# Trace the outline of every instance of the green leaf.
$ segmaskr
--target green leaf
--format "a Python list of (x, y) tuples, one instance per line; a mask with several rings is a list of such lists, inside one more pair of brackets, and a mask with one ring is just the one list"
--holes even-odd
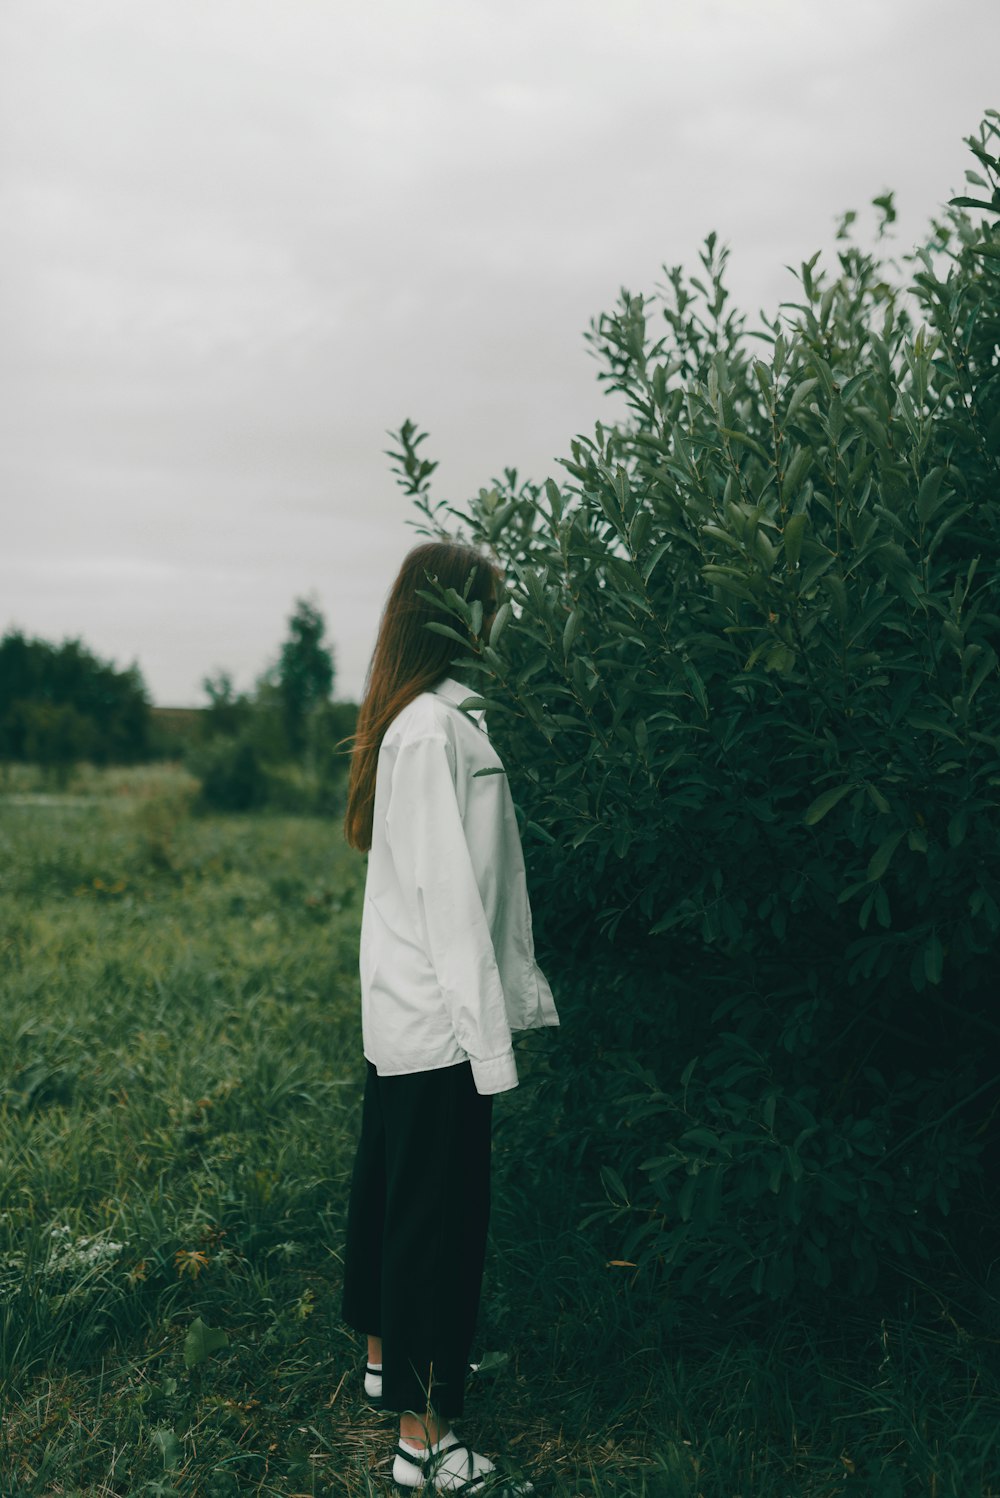
[(738, 538), (722, 528), (711, 523), (707, 523), (701, 526), (702, 533), (709, 536), (741, 554), (744, 550)]
[(890, 812), (891, 808), (889, 803), (882, 793), (873, 785), (869, 783), (866, 787), (870, 798), (880, 813), (886, 813)]
[(943, 737), (947, 737), (956, 741), (960, 742), (959, 734), (944, 724), (920, 714), (911, 714), (906, 716), (906, 721), (912, 726), (921, 730), (931, 732)]
[(498, 610), (492, 625), (489, 638), (489, 643), (492, 648), (496, 645), (512, 614), (512, 605), (508, 599)]
[(424, 626), (427, 630), (431, 631), (454, 640), (467, 648), (469, 644), (469, 638), (460, 634), (452, 627), (436, 621), (429, 621)]
[(784, 1145), (783, 1151), (788, 1167), (788, 1172), (793, 1182), (801, 1180), (804, 1174), (804, 1168), (797, 1152), (791, 1145)]
[(952, 619), (944, 619), (942, 623), (942, 632), (946, 640), (961, 654), (965, 643), (963, 634)]
[(765, 670), (772, 672), (776, 671), (780, 674), (787, 674), (795, 664), (796, 652), (789, 646), (783, 643), (779, 643), (770, 650), (765, 661)]
[(754, 593), (748, 583), (743, 580), (744, 574), (737, 569), (710, 564), (706, 564), (701, 570), (706, 582), (740, 598), (751, 602), (755, 601)]
[(181, 1444), (176, 1434), (172, 1428), (160, 1428), (153, 1431), (151, 1438), (151, 1442), (162, 1458), (164, 1471), (170, 1471), (179, 1466), (183, 1458), (183, 1452)]
[(803, 402), (819, 382), (818, 377), (811, 377), (799, 383), (794, 390), (786, 412), (786, 420), (790, 420)]
[(786, 559), (791, 567), (797, 567), (800, 557), (807, 518), (805, 513), (797, 513), (788, 517), (784, 527), (783, 536)]
[(875, 905), (876, 915), (879, 923), (885, 930), (891, 926), (891, 917), (889, 903), (885, 888), (880, 882), (875, 887)]
[(970, 702), (984, 682), (997, 666), (997, 656), (992, 647), (987, 647), (986, 651), (976, 668), (971, 680), (968, 692), (968, 698)]
[(822, 586), (829, 596), (837, 623), (843, 626), (847, 623), (847, 603), (846, 592), (843, 579), (837, 574), (828, 572), (822, 576)]
[(855, 788), (855, 784), (851, 782), (825, 791), (813, 801), (803, 816), (803, 825), (815, 825), (846, 795)]
[(601, 1181), (610, 1200), (616, 1205), (630, 1205), (630, 1200), (626, 1188), (621, 1178), (610, 1165), (601, 1165), (600, 1170)]
[(793, 454), (782, 477), (782, 495), (784, 499), (794, 498), (813, 462), (813, 452), (807, 447), (798, 447)]
[(946, 469), (943, 465), (934, 468), (926, 475), (919, 488), (916, 506), (917, 515), (921, 523), (926, 523), (950, 495), (946, 492), (943, 496), (940, 492)]
[(648, 583), (654, 569), (662, 557), (670, 547), (671, 543), (669, 539), (658, 544), (645, 566), (643, 574), (644, 581)]
[(526, 834), (530, 834), (536, 837), (548, 845), (555, 845), (557, 840), (549, 831), (542, 827), (536, 822), (530, 820), (526, 822), (525, 830)]
[(995, 203), (987, 202), (963, 196), (948, 200), (949, 206), (971, 207), (985, 210), (994, 213), (1000, 212), (1000, 207)]
[(800, 587), (803, 594), (807, 594), (812, 585), (826, 574), (838, 559), (835, 554), (825, 556), (821, 556), (806, 568), (801, 578)]
[(569, 614), (564, 628), (562, 641), (564, 653), (568, 653), (578, 632), (581, 621), (581, 612), (579, 608), (574, 608)]
[(183, 1349), (185, 1366), (190, 1369), (205, 1363), (211, 1354), (228, 1346), (229, 1340), (225, 1331), (218, 1328), (211, 1328), (198, 1317), (192, 1323), (186, 1335)]
[(630, 538), (632, 550), (638, 553), (643, 547), (652, 522), (651, 512), (647, 509), (640, 509), (636, 515), (631, 528)]
[(868, 865), (867, 874), (868, 879), (872, 881), (879, 880), (886, 872), (896, 848), (906, 833), (906, 829), (901, 829), (889, 835), (879, 846), (873, 855)]
[(702, 1126), (695, 1126), (685, 1131), (681, 1136), (681, 1142), (704, 1149), (718, 1150), (720, 1146), (719, 1136), (709, 1128)]
[(763, 361), (755, 360), (753, 364), (754, 373), (766, 400), (770, 401), (772, 397), (772, 387), (770, 370)]
[(684, 673), (691, 686), (695, 698), (703, 712), (707, 715), (708, 705), (706, 690), (703, 680), (693, 665), (686, 661), (682, 663)]
[(748, 448), (767, 463), (771, 461), (765, 449), (754, 439), (745, 433), (731, 428), (719, 427), (719, 434), (730, 441)]
[(554, 522), (558, 525), (562, 514), (562, 498), (558, 487), (550, 477), (545, 482), (545, 488)]
[(935, 984), (940, 983), (943, 971), (943, 948), (935, 930), (932, 932), (925, 945), (924, 952), (924, 971), (929, 982)]
[(811, 361), (812, 365), (817, 369), (819, 378), (823, 385), (825, 394), (828, 400), (832, 400), (834, 396), (834, 378), (830, 366), (823, 358), (813, 351)]
[(694, 1199), (698, 1184), (697, 1176), (691, 1175), (684, 1180), (677, 1195), (677, 1212), (683, 1222), (689, 1221), (691, 1217)]
[(968, 824), (968, 813), (966, 808), (962, 807), (949, 818), (947, 833), (949, 845), (954, 848), (960, 846), (966, 835)]

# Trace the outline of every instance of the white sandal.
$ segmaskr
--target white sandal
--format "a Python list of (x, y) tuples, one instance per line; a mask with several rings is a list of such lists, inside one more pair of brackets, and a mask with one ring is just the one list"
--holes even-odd
[(397, 1446), (391, 1477), (401, 1492), (430, 1487), (437, 1492), (447, 1492), (457, 1495), (493, 1494), (497, 1498), (520, 1498), (533, 1492), (532, 1483), (506, 1480), (489, 1459), (476, 1452), (450, 1432), (441, 1441), (424, 1451), (410, 1449), (400, 1441)]

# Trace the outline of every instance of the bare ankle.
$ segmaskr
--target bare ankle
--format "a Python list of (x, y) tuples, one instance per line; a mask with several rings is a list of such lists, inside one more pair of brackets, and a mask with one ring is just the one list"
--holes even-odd
[(437, 1444), (450, 1431), (450, 1422), (439, 1417), (432, 1411), (428, 1411), (423, 1415), (418, 1415), (412, 1412), (401, 1414), (399, 1430), (400, 1438), (414, 1445), (421, 1447)]

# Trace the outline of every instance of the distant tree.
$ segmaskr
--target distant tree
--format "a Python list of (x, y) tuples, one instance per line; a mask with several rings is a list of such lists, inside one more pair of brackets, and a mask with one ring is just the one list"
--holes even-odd
[(94, 655), (79, 639), (67, 639), (57, 646), (14, 630), (0, 638), (0, 758), (31, 759), (57, 769), (85, 756), (98, 762), (131, 761), (144, 757), (148, 749), (150, 705), (144, 681), (136, 665), (121, 671)]
[(316, 603), (298, 599), (288, 622), (287, 637), (276, 658), (257, 678), (250, 693), (236, 694), (230, 673), (220, 668), (202, 682), (210, 704), (204, 715), (206, 730), (202, 744), (193, 749), (187, 763), (202, 783), (201, 806), (205, 809), (243, 812), (265, 808), (342, 815), (350, 751), (344, 741), (356, 726), (356, 704), (330, 701), (334, 677), (333, 651), (325, 639), (325, 623)]
[(73, 765), (81, 761), (95, 758), (99, 743), (99, 734), (93, 720), (71, 705), (42, 702), (18, 703), (19, 726), (23, 732), (24, 758), (40, 766), (54, 777), (59, 784), (64, 784)]
[(309, 719), (316, 708), (329, 700), (333, 689), (334, 671), (332, 648), (325, 643), (325, 621), (317, 606), (311, 601), (299, 598), (288, 622), (288, 637), (282, 646), (277, 669), (277, 684), (288, 741), (293, 751), (299, 752), (305, 747)]
[(205, 715), (207, 731), (210, 737), (218, 734), (233, 736), (244, 726), (249, 708), (247, 697), (237, 693), (230, 673), (221, 667), (203, 679), (202, 686), (209, 700), (209, 706)]

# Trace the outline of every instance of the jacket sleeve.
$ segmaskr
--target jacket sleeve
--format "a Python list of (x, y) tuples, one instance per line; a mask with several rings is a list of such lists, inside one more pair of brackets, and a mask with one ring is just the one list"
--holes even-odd
[(469, 1057), (477, 1091), (482, 1094), (498, 1093), (515, 1087), (518, 1082), (504, 995), (490, 932), (465, 833), (457, 798), (453, 747), (444, 737), (427, 736), (401, 744), (392, 772), (385, 827), (395, 869), (415, 927), (427, 951), (446, 1002), (456, 1040)]

